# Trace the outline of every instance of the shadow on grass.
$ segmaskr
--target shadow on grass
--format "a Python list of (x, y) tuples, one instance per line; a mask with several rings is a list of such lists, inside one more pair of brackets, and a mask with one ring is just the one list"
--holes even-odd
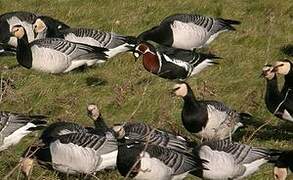
[(94, 77), (88, 77), (87, 79), (86, 77), (86, 82), (87, 86), (93, 86), (91, 87), (96, 86), (103, 86), (107, 84), (107, 81), (105, 79)]
[(293, 44), (289, 44), (287, 45), (286, 45), (282, 47), (281, 47), (280, 51), (286, 55), (289, 56), (293, 57)]

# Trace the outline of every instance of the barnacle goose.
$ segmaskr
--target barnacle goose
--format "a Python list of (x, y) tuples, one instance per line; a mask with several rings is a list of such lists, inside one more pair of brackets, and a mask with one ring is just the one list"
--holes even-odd
[(266, 163), (275, 163), (279, 157), (282, 151), (275, 150), (255, 147), (235, 142), (230, 141), (230, 139), (223, 139), (225, 140), (211, 141), (205, 142), (194, 149), (194, 153), (199, 156), (199, 158), (205, 161), (203, 164), (204, 168), (190, 173), (194, 175), (204, 179), (242, 179), (252, 174), (258, 170), (260, 166)]
[[(21, 159), (22, 170), (24, 174), (28, 175), (31, 170), (32, 165), (34, 157), (37, 161), (37, 162), (46, 167), (66, 174), (93, 174), (98, 171), (105, 169), (111, 169), (116, 167), (116, 160), (118, 151), (117, 142), (114, 136), (101, 136), (96, 134), (84, 132), (75, 132), (71, 133), (66, 133), (62, 135), (56, 136), (52, 138), (54, 136), (42, 134), (41, 139), (39, 144), (31, 147), (26, 150)], [(45, 130), (44, 133), (48, 133)], [(48, 139), (47, 137), (52, 137)]]
[[(4, 43), (4, 45), (3, 50), (11, 52), (15, 52), (16, 51), (17, 43), (17, 39), (14, 37), (10, 35), (11, 30), (15, 25), (19, 25), (23, 26), (27, 33), (28, 41), (28, 42), (32, 42), (35, 38), (33, 28), (33, 26), (32, 26), (36, 19), (39, 15), (34, 13), (22, 11), (16, 11), (14, 12), (10, 12), (0, 15), (0, 43)], [(56, 26), (60, 30), (67, 28), (69, 28), (69, 26), (62, 22), (48, 16), (41, 16), (51, 23), (49, 24), (50, 28), (50, 29), (54, 29)]]
[(292, 174), (293, 170), (293, 150), (289, 151), (284, 151), (280, 156), (275, 164), (274, 169), (274, 179), (277, 180), (286, 180), (287, 176), (291, 174)]
[(21, 26), (16, 25), (12, 29), (12, 34), (18, 38), (17, 57), (19, 64), (29, 69), (31, 68), (40, 71), (50, 73), (65, 73), (70, 71), (81, 66), (91, 66), (95, 64), (105, 62), (106, 58), (105, 52), (107, 49), (81, 44), (70, 42), (63, 39), (55, 38), (51, 38), (39, 39), (32, 42), (28, 44), (27, 35), (25, 29)]
[(252, 118), (249, 114), (243, 113), (239, 113), (226, 106), (226, 105), (218, 101), (200, 101), (196, 99), (191, 88), (186, 82), (177, 84), (173, 87), (173, 91), (175, 95), (183, 98), (184, 102), (183, 108), (181, 114), (182, 121), (184, 126), (189, 132), (194, 133), (198, 136), (206, 140), (217, 139), (224, 139), (231, 136), (239, 127), (243, 126), (242, 121)]
[(0, 114), (0, 151), (2, 151), (13, 145), (19, 143), (22, 138), (32, 132), (40, 129), (44, 128), (47, 122), (45, 116), (30, 116), (22, 114), (3, 111), (1, 111)]
[(130, 51), (132, 51), (134, 47), (137, 42), (135, 37), (129, 36), (120, 35), (112, 32), (105, 32), (97, 30), (85, 28), (70, 28), (63, 30), (55, 31), (49, 26), (47, 21), (40, 17), (35, 21), (34, 26), (39, 37), (37, 38), (56, 38), (54, 37), (63, 38), (68, 41), (85, 44), (93, 46), (106, 48), (109, 50), (105, 53), (107, 54), (107, 58), (111, 58), (119, 53)]
[(125, 132), (119, 127), (114, 129), (114, 133), (115, 131), (118, 144), (117, 169), (122, 176), (137, 179), (143, 179), (154, 180), (152, 179), (164, 180), (177, 179), (177, 180), (185, 178), (189, 172), (202, 168), (202, 160), (198, 156), (194, 156), (168, 148), (141, 141), (136, 141), (129, 139), (125, 137)]
[(293, 116), (292, 118), (293, 112), (293, 100), (287, 97), (292, 96), (293, 91), (288, 89), (286, 92), (280, 92), (278, 88), (278, 86), (277, 77), (275, 72), (273, 72), (273, 67), (270, 65), (265, 65), (262, 70), (262, 74), (265, 78), (266, 80), (266, 84), (265, 103), (267, 107), (267, 108), (272, 114), (281, 119), (286, 120), (290, 122), (293, 122)]
[(88, 106), (88, 110), (90, 117), (94, 120), (95, 126), (96, 131), (100, 132), (104, 131), (105, 132), (113, 132), (113, 129), (119, 130), (119, 129), (125, 133), (125, 138), (133, 140), (146, 141), (148, 140), (150, 144), (152, 144), (160, 146), (165, 147), (178, 151), (186, 152), (187, 153), (192, 151), (192, 147), (196, 144), (194, 143), (189, 141), (182, 137), (163, 130), (160, 130), (152, 127), (145, 123), (141, 122), (129, 122), (121, 124), (117, 124), (115, 125), (111, 128), (108, 127), (101, 115), (96, 105), (92, 104)]
[(171, 47), (189, 50), (193, 50), (195, 48), (200, 48), (206, 46), (214, 40), (220, 33), (231, 30), (234, 31), (235, 29), (232, 25), (237, 25), (241, 23), (239, 21), (226, 19), (209, 17), (205, 16), (189, 14), (176, 14), (168, 17), (163, 20), (159, 25), (152, 28), (142, 33), (138, 37), (138, 41), (146, 41), (150, 40), (163, 45)]
[(212, 54), (197, 53), (194, 51), (185, 50), (181, 49), (177, 49), (170, 47), (165, 47), (161, 46), (155, 47), (151, 44), (146, 42), (142, 42), (136, 46), (133, 54), (137, 60), (142, 54), (143, 58), (143, 65), (146, 70), (158, 76), (166, 79), (177, 80), (184, 80), (198, 73), (207, 67), (211, 65), (218, 64), (215, 60), (220, 58)]

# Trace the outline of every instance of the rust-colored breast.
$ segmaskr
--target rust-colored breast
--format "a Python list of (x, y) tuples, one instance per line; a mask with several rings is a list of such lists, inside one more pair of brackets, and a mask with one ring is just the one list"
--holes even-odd
[(159, 65), (160, 66), (158, 57), (150, 53), (146, 53), (145, 55), (144, 53), (143, 60), (143, 64), (146, 70), (150, 71), (149, 72), (157, 74), (159, 69)]

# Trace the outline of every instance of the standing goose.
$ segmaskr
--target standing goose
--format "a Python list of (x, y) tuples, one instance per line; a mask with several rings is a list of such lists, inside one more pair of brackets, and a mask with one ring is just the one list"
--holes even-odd
[[(24, 157), (22, 159), (22, 169), (27, 176), (30, 171), (31, 166), (30, 166), (33, 162), (33, 158), (36, 158), (39, 163), (43, 164), (48, 167), (57, 171), (67, 174), (93, 174), (98, 171), (105, 169), (111, 169), (116, 167), (117, 149), (117, 140), (113, 137), (100, 136), (95, 134), (89, 133), (76, 133), (72, 133), (61, 135), (53, 139), (40, 139), (44, 144), (34, 148), (29, 149), (24, 153)], [(46, 135), (42, 135), (42, 137), (49, 137)]]
[(183, 98), (184, 102), (183, 108), (181, 114), (182, 121), (184, 126), (189, 132), (194, 133), (198, 136), (204, 139), (213, 139), (215, 140), (224, 139), (231, 136), (239, 127), (243, 126), (242, 121), (252, 118), (249, 114), (243, 113), (238, 113), (228, 107), (224, 104), (220, 102), (216, 101), (200, 101), (196, 99), (190, 86), (186, 83), (181, 83), (175, 85), (173, 89), (175, 95)]
[(123, 52), (132, 51), (134, 47), (137, 42), (135, 37), (127, 36), (116, 34), (112, 32), (105, 32), (92, 29), (82, 28), (72, 28), (61, 30), (56, 31), (48, 25), (48, 21), (47, 21), (41, 17), (39, 17), (34, 24), (35, 29), (38, 34), (38, 38), (53, 38), (57, 37), (60, 38), (64, 38), (64, 39), (72, 42), (86, 44), (92, 46), (98, 47), (102, 47), (108, 49), (107, 53), (107, 58), (111, 58), (118, 54)]
[(188, 141), (184, 138), (180, 136), (161, 130), (154, 128), (153, 128), (145, 123), (141, 122), (128, 122), (121, 125), (116, 125), (111, 128), (108, 127), (102, 117), (96, 105), (92, 104), (88, 106), (88, 111), (90, 116), (94, 121), (96, 129), (99, 132), (103, 131), (106, 132), (113, 132), (113, 129), (119, 130), (117, 129), (123, 130), (122, 134), (125, 133), (125, 138), (132, 140), (147, 141), (151, 144), (168, 148), (178, 151), (186, 152), (187, 153), (192, 151), (192, 147), (194, 146), (194, 143)]
[(200, 48), (206, 46), (210, 43), (222, 32), (228, 31), (230, 30), (234, 31), (236, 29), (232, 26), (240, 24), (240, 22), (235, 20), (231, 20), (219, 18), (208, 17), (199, 15), (187, 14), (176, 14), (170, 16), (166, 18), (161, 22), (159, 26), (156, 26), (142, 33), (138, 37), (138, 41), (146, 41), (150, 40), (162, 45), (177, 48), (189, 50), (193, 50), (195, 48)]
[(186, 154), (164, 147), (152, 144), (148, 144), (138, 141), (129, 140), (125, 136), (125, 131), (124, 133), (120, 126), (119, 128), (114, 128), (117, 137), (118, 145), (117, 168), (120, 174), (125, 177), (128, 175), (128, 177), (136, 179), (151, 180), (157, 179), (160, 180), (177, 180), (185, 178), (189, 172), (202, 168), (202, 161), (200, 158)]
[[(33, 26), (32, 26), (38, 16), (39, 15), (29, 12), (21, 11), (18, 11), (14, 12), (10, 12), (0, 15), (0, 43), (4, 43), (4, 45), (3, 50), (7, 51), (11, 51), (15, 52), (16, 50), (17, 44), (17, 40), (16, 38), (11, 36), (10, 34), (11, 30), (15, 25), (19, 25), (23, 26), (27, 33), (28, 38), (28, 42), (32, 42), (35, 38), (34, 35)], [(44, 18), (48, 21), (51, 22), (49, 25), (51, 29), (57, 26), (59, 30), (65, 29), (70, 27), (64, 23), (52, 18), (48, 16), (41, 16)]]
[(65, 73), (84, 65), (91, 66), (95, 64), (105, 62), (106, 58), (106, 54), (105, 53), (106, 49), (82, 44), (74, 43), (67, 41), (63, 39), (55, 38), (48, 38), (36, 40), (28, 44), (27, 35), (25, 29), (21, 26), (14, 26), (12, 29), (12, 34), (18, 38), (17, 57), (19, 64), (27, 68), (49, 73)]
[(284, 151), (280, 156), (275, 164), (274, 169), (274, 179), (277, 180), (286, 180), (287, 176), (293, 172), (293, 150), (289, 151)]
[(235, 142), (233, 142), (228, 139), (224, 139), (224, 140), (205, 142), (196, 148), (194, 152), (203, 160), (206, 162), (203, 165), (204, 168), (190, 173), (201, 178), (206, 179), (242, 179), (252, 174), (258, 170), (260, 166), (268, 162), (272, 163), (276, 162), (276, 161), (282, 152), (280, 151), (261, 148), (253, 147)]
[(19, 143), (22, 138), (32, 132), (40, 129), (45, 127), (46, 123), (47, 123), (44, 116), (27, 116), (22, 114), (7, 112), (2, 111), (0, 114), (0, 151), (2, 151), (13, 145)]
[(145, 69), (150, 72), (163, 78), (167, 79), (176, 80), (174, 79), (180, 80), (184, 80), (191, 76), (192, 76), (198, 73), (208, 66), (218, 64), (214, 59), (218, 59), (220, 58), (212, 54), (208, 54), (198, 53), (192, 51), (161, 46), (156, 49), (152, 44), (146, 42), (142, 42), (136, 46), (134, 51), (134, 55), (136, 59), (143, 55), (143, 64)]
[(285, 81), (282, 90), (280, 91), (284, 94), (289, 90), (287, 89), (291, 89), (292, 92), (293, 90), (293, 65), (291, 61), (287, 59), (284, 60), (278, 61), (277, 61), (273, 67), (273, 69), (272, 71), (277, 73), (278, 74), (284, 75), (285, 79)]
[(267, 108), (272, 114), (281, 119), (286, 120), (290, 122), (293, 122), (293, 100), (287, 97), (293, 92), (288, 91), (283, 93), (279, 91), (278, 86), (277, 77), (275, 72), (273, 72), (273, 67), (270, 65), (265, 65), (267, 66), (263, 67), (263, 71), (262, 75), (266, 78), (266, 84), (265, 103), (267, 107)]

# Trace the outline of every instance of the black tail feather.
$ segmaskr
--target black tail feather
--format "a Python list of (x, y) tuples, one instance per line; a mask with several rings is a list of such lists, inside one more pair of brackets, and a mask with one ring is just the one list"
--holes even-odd
[(234, 31), (236, 30), (233, 26), (233, 25), (237, 25), (241, 24), (241, 22), (236, 20), (226, 19), (218, 18), (218, 21), (222, 22), (220, 23), (224, 25), (226, 29)]

